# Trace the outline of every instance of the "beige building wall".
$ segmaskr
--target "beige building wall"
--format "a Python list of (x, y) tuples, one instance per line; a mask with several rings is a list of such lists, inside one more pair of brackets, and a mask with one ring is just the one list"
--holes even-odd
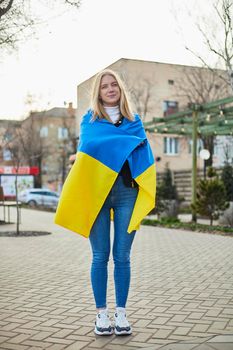
[[(209, 79), (208, 75), (208, 71), (202, 68), (155, 62), (127, 59), (122, 58), (108, 67), (118, 72), (125, 82), (130, 94), (131, 100), (134, 106), (134, 110), (139, 113), (143, 121), (149, 121), (154, 117), (164, 117), (164, 101), (177, 101), (180, 111), (187, 107), (189, 100), (188, 96), (184, 94), (185, 86), (187, 83), (187, 90), (190, 90), (192, 85), (192, 76), (198, 83), (198, 75), (201, 71), (202, 77), (206, 75), (206, 79)], [(172, 170), (191, 169), (192, 165), (192, 158), (189, 145), (190, 141), (189, 137), (173, 135), (149, 134), (148, 137), (150, 141), (155, 158), (160, 157), (161, 159), (157, 164), (158, 171), (163, 171), (167, 163)], [(77, 90), (77, 132), (79, 132), (79, 125), (82, 117), (89, 107), (91, 88), (94, 76), (78, 85)], [(178, 138), (178, 154), (165, 154), (164, 149), (164, 137), (174, 137)], [(203, 168), (203, 161), (198, 157), (198, 167)], [(216, 82), (216, 91), (219, 87)], [(213, 98), (217, 97), (213, 93)], [(201, 90), (201, 81), (199, 84)]]
[[(69, 170), (69, 156), (75, 152), (76, 145), (75, 122), (75, 115), (76, 111), (72, 108), (56, 108), (43, 112), (34, 113), (35, 121), (35, 132), (38, 131), (41, 145), (42, 161), (42, 167), (41, 171), (42, 177), (42, 187), (49, 187), (54, 190), (60, 191), (64, 180)], [(67, 129), (63, 138), (61, 134), (61, 128)], [(28, 122), (30, 126), (31, 115), (28, 119), (24, 121), (24, 124)], [(41, 132), (42, 127), (46, 129), (46, 133)]]
[[(60, 191), (64, 180), (69, 170), (69, 157), (76, 152), (76, 135), (75, 131), (76, 121), (75, 117), (76, 111), (71, 105), (67, 108), (52, 108), (51, 110), (40, 112), (32, 112), (29, 117), (22, 121), (0, 121), (0, 166), (12, 166), (13, 162), (9, 157), (9, 161), (4, 159), (4, 151), (8, 149), (5, 140), (7, 135), (22, 147), (21, 156), (21, 166), (38, 166), (41, 158), (41, 178), (38, 176), (34, 179), (37, 186), (41, 183), (41, 187), (49, 187), (54, 190)], [(16, 133), (16, 126), (19, 130), (19, 133)]]

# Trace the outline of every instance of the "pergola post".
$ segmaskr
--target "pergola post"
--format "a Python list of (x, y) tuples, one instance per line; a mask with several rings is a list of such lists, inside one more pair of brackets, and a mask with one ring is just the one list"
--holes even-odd
[(197, 221), (196, 210), (196, 205), (197, 191), (196, 193), (197, 185), (197, 138), (198, 118), (198, 113), (197, 106), (194, 106), (194, 109), (192, 113), (192, 222), (196, 222)]

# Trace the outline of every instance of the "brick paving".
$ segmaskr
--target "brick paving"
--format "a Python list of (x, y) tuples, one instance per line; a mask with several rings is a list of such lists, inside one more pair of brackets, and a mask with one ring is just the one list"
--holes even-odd
[[(191, 349), (206, 350), (233, 350), (233, 238), (224, 236), (149, 227), (143, 226), (137, 234), (132, 253), (132, 280), (127, 310), (129, 319), (133, 327), (133, 335), (122, 337), (99, 337), (94, 335), (93, 330), (95, 311), (89, 279), (89, 267), (91, 256), (88, 240), (53, 224), (53, 213), (22, 209), (22, 229), (51, 231), (52, 235), (36, 237), (0, 237), (0, 349), (30, 350), (43, 349), (58, 350), (62, 349), (75, 350), (83, 349), (132, 350), (143, 348), (149, 350), (187, 350)], [(114, 293), (112, 273), (113, 265), (111, 260), (108, 298), (110, 314), (114, 312)], [(0, 225), (0, 231), (13, 230), (15, 225)]]

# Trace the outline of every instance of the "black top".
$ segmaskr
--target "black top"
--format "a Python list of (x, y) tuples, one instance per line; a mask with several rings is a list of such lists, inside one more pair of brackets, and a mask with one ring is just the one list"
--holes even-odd
[[(124, 184), (127, 187), (138, 187), (138, 185), (132, 177), (128, 161), (126, 160), (121, 169), (119, 173), (119, 176), (122, 176)], [(123, 116), (114, 124), (117, 128), (118, 127), (122, 124), (123, 120)]]

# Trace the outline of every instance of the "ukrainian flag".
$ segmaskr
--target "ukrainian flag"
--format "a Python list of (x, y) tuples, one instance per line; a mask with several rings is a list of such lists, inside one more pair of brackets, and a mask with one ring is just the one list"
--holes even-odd
[(141, 121), (139, 116), (135, 114), (135, 120), (132, 122), (125, 118), (119, 127), (115, 127), (112, 123), (105, 119), (97, 119), (93, 122), (91, 109), (83, 118), (80, 130), (80, 140), (76, 160), (71, 169), (64, 184), (55, 216), (55, 223), (79, 234), (88, 237), (95, 220), (103, 205), (125, 161), (128, 160), (132, 176), (139, 186), (139, 190), (128, 229), (128, 233), (138, 229), (141, 221), (155, 206), (156, 180), (154, 158)]

